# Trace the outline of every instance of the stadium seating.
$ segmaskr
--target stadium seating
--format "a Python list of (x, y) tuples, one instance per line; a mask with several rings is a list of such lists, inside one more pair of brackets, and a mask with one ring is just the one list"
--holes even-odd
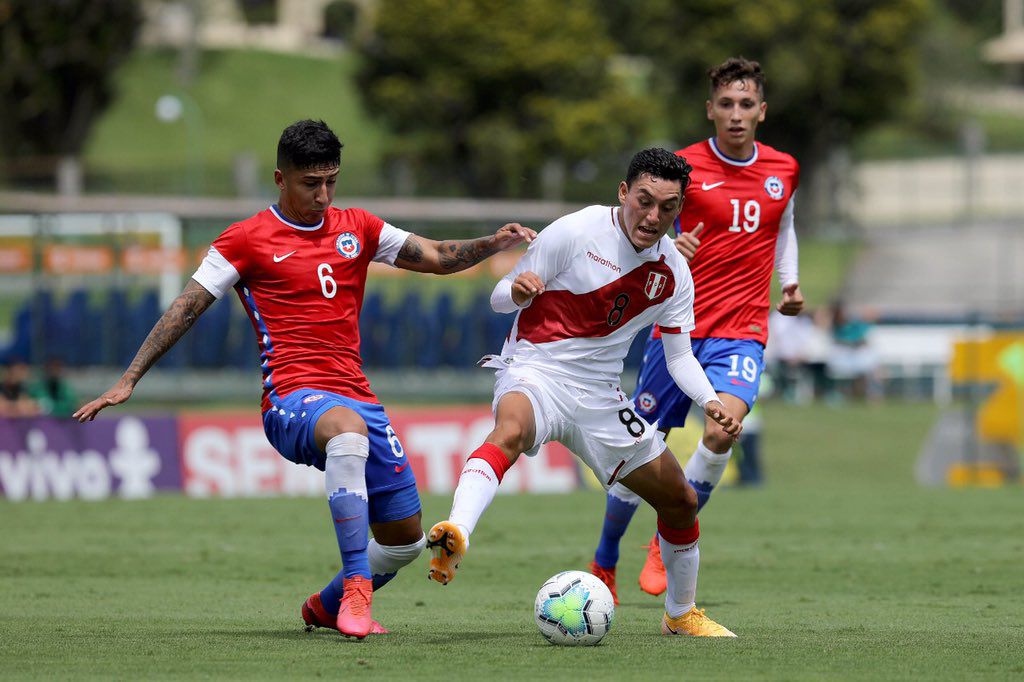
[[(103, 291), (77, 289), (59, 297), (43, 289), (22, 304), (14, 313), (11, 342), (0, 350), (0, 362), (17, 356), (39, 364), (49, 357), (60, 357), (68, 367), (127, 366), (163, 310), (156, 290), (130, 291), (120, 287)], [(510, 329), (513, 317), (491, 311), (488, 292), (481, 292), (461, 306), (447, 291), (428, 298), (413, 290), (390, 302), (380, 292), (368, 291), (360, 316), (361, 346), (364, 367), (384, 369), (403, 367), (428, 369), (473, 367), (482, 354), (499, 352)], [(258, 364), (257, 348), (247, 315), (230, 299), (216, 303), (200, 317), (189, 334), (160, 360), (157, 367), (168, 369), (255, 368)], [(644, 338), (641, 334), (628, 354), (627, 367), (639, 367)]]

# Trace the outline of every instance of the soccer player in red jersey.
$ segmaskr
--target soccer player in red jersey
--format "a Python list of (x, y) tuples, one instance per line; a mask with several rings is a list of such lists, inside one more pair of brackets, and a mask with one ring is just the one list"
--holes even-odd
[(493, 235), (471, 240), (434, 241), (406, 232), (361, 209), (332, 207), (342, 144), (323, 121), (301, 120), (282, 131), (274, 179), (280, 190), (277, 204), (227, 228), (214, 242), (197, 272), (150, 332), (128, 369), (112, 388), (74, 413), (79, 422), (91, 421), (102, 408), (127, 401), (144, 373), (187, 332), (198, 317), (215, 301), (234, 288), (257, 334), (263, 378), (262, 414), (267, 439), (286, 459), (325, 471), (325, 485), (342, 560), (342, 570), (322, 591), (306, 599), (301, 614), (309, 627), (328, 627), (358, 638), (385, 631), (371, 616), (372, 592), (392, 579), (397, 571), (417, 557), (425, 545), (416, 484), (399, 439), (361, 369), (359, 316), (369, 264), (374, 261), (417, 272), (447, 274), (463, 270), (502, 250), (533, 240), (534, 230), (507, 223)]
[[(799, 166), (793, 157), (754, 140), (757, 126), (765, 119), (764, 76), (759, 63), (733, 57), (709, 71), (710, 87), (707, 116), (714, 124), (715, 136), (676, 152), (694, 167), (676, 229), (676, 247), (688, 259), (695, 287), (693, 351), (729, 413), (743, 419), (757, 398), (768, 331), (771, 275), (774, 268), (782, 288), (781, 314), (797, 316), (804, 306), (798, 280), (797, 243), (793, 225), (794, 196), (799, 182)], [(665, 432), (684, 423), (692, 401), (678, 388), (666, 369), (661, 330), (655, 325), (646, 346), (634, 399), (636, 412)], [(620, 541), (641, 499), (619, 483), (609, 489), (601, 538), (590, 569), (615, 592), (615, 573)], [(698, 512), (722, 477), (731, 452), (732, 440), (713, 419), (705, 418), (703, 437), (683, 471), (698, 494)], [(640, 578), (641, 589), (656, 595), (667, 589), (656, 533)]]

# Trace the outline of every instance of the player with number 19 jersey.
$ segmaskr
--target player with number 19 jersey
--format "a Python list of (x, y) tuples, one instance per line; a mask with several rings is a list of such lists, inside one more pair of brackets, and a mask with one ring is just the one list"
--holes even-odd
[[(703, 222), (699, 248), (689, 265), (694, 283), (695, 328), (692, 334), (694, 352), (717, 391), (736, 395), (750, 407), (756, 402), (768, 333), (771, 274), (776, 269), (782, 285), (797, 281), (797, 246), (793, 219), (794, 199), (799, 181), (799, 165), (792, 156), (756, 142), (750, 159), (732, 159), (719, 150), (713, 137), (677, 151), (693, 168), (682, 211), (676, 223), (676, 233), (689, 232)], [(658, 327), (654, 327), (647, 345), (634, 399), (638, 411), (650, 420), (658, 419), (661, 429), (684, 425), (690, 402), (677, 388), (666, 370)]]
[(745, 160), (731, 159), (718, 150), (714, 137), (676, 152), (694, 167), (676, 231), (691, 231), (700, 222), (704, 223), (700, 247), (689, 266), (695, 283), (694, 311), (696, 322), (693, 338), (755, 339), (767, 343), (770, 300), (770, 284), (773, 267), (779, 266), (780, 280), (784, 283), (792, 276), (795, 263), (783, 263), (785, 254), (778, 250), (793, 244), (793, 198), (799, 182), (799, 166), (793, 157), (762, 143), (755, 143), (753, 156)]

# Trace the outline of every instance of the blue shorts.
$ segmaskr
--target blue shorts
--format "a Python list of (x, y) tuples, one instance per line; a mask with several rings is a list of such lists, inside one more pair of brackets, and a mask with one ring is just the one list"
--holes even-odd
[[(749, 410), (755, 403), (764, 366), (764, 345), (753, 339), (709, 338), (694, 339), (692, 343), (693, 352), (716, 392), (734, 395), (745, 402)], [(668, 372), (661, 338), (649, 338), (645, 350), (634, 398), (635, 410), (649, 422), (658, 421), (658, 429), (664, 429), (684, 426), (692, 401), (677, 385)]]
[(366, 466), (366, 479), (369, 502), (369, 515), (371, 523), (402, 519), (412, 516), (421, 509), (414, 475), (399, 439), (392, 427), (382, 405), (358, 401), (341, 395), (318, 389), (300, 389), (276, 401), (272, 408), (263, 414), (264, 430), (271, 445), (283, 456), (290, 461), (324, 470), (326, 455), (315, 443), (315, 426), (320, 416), (333, 407), (346, 407), (356, 412), (366, 423), (369, 436), (369, 454)]

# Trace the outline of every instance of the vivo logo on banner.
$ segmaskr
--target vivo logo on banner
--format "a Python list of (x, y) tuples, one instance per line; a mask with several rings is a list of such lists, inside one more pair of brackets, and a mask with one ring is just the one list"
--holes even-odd
[(180, 474), (177, 461), (176, 429), (173, 419), (127, 417), (116, 420), (101, 420), (84, 426), (72, 421), (43, 418), (0, 420), (0, 488), (6, 498), (13, 501), (58, 499), (65, 500), (74, 498), (96, 500), (114, 496), (130, 499), (150, 497), (156, 489), (180, 489)]

